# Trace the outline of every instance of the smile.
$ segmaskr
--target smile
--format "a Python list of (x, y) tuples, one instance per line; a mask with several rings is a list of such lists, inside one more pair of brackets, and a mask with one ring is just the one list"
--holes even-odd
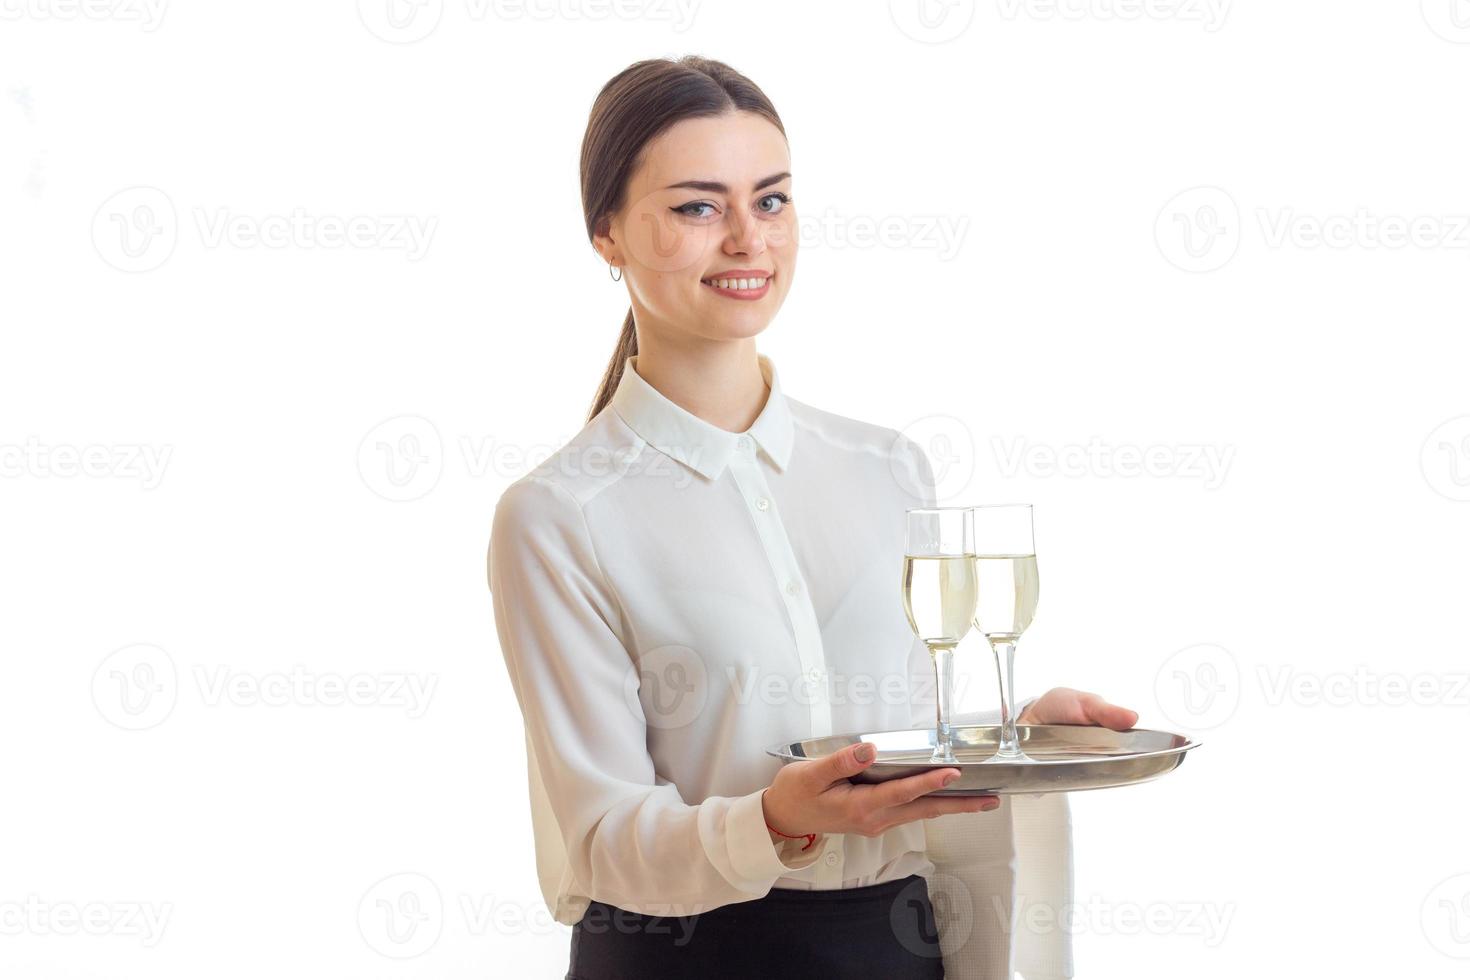
[(730, 298), (751, 300), (763, 297), (769, 290), (770, 278), (751, 278), (725, 279), (717, 279), (701, 280), (701, 284), (711, 289), (716, 293)]

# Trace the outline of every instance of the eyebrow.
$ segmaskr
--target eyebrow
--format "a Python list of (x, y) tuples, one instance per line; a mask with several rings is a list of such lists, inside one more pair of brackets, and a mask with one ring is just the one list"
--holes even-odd
[[(666, 189), (688, 188), (711, 192), (727, 194), (730, 190), (728, 186), (717, 181), (707, 180), (689, 180), (670, 185)], [(754, 190), (759, 190), (776, 183), (791, 176), (790, 172), (783, 172), (766, 177), (754, 184)]]

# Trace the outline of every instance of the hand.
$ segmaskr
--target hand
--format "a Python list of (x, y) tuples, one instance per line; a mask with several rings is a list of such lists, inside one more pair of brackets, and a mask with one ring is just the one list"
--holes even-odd
[(1050, 690), (1029, 705), (1016, 721), (1020, 725), (1041, 724), (1091, 725), (1122, 731), (1130, 729), (1138, 720), (1138, 712), (1107, 702), (1097, 694), (1059, 687)]
[[(923, 795), (939, 789), (961, 774), (956, 767), (940, 767), (919, 774), (874, 784), (854, 784), (847, 777), (863, 771), (877, 757), (872, 742), (862, 742), (810, 761), (786, 763), (761, 798), (767, 823), (787, 835), (815, 833), (853, 833), (873, 838), (896, 826), (916, 820), (951, 814), (995, 809), (1000, 803), (998, 796), (953, 797)], [(869, 753), (867, 760), (858, 757), (858, 750), (866, 748)]]

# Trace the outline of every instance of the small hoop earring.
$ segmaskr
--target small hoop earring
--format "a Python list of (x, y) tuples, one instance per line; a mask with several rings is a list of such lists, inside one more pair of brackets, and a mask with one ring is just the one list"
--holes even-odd
[(613, 277), (612, 272), (615, 267), (611, 264), (609, 264), (610, 276), (614, 282), (621, 281), (622, 275), (622, 271), (620, 267), (617, 270), (617, 275)]

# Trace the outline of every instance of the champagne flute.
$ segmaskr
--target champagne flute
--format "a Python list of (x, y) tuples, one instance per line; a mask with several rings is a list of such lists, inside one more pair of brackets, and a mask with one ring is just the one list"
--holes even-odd
[(1001, 697), (1002, 728), (998, 751), (988, 762), (1032, 762), (1020, 748), (1014, 713), (1014, 673), (1015, 645), (1032, 622), (1039, 594), (1039, 579), (1035, 552), (1032, 507), (1028, 503), (972, 507), (978, 589), (974, 627), (986, 636), (994, 654)]
[(951, 723), (954, 648), (969, 630), (974, 619), (977, 596), (972, 516), (969, 508), (914, 508), (906, 511), (907, 530), (902, 585), (905, 612), (916, 635), (928, 646), (935, 667), (937, 684), (936, 739), (931, 762), (953, 764), (958, 762), (952, 750)]

